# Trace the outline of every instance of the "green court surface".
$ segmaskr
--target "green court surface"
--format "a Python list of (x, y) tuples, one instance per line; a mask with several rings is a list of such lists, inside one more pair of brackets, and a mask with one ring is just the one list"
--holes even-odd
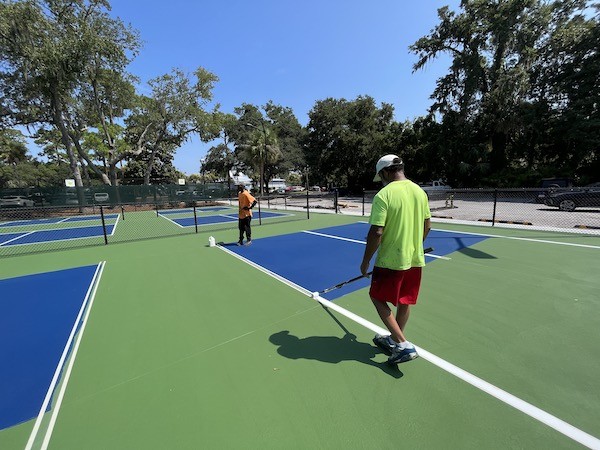
[[(307, 296), (217, 247), (207, 247), (209, 232), (0, 259), (0, 279), (106, 262), (54, 424), (45, 419), (32, 448), (40, 448), (43, 435), (49, 431), (49, 449), (308, 449), (508, 449), (583, 449), (578, 437), (595, 449), (600, 441), (600, 334), (600, 239), (594, 236), (434, 223), (434, 229), (501, 235), (451, 254), (449, 260), (435, 260), (425, 268), (421, 294), (406, 330), (408, 338), (430, 355), (392, 368), (372, 343), (374, 332), (335, 311), (328, 311)], [(311, 219), (252, 227), (255, 247), (263, 237), (356, 222), (359, 218), (311, 213)], [(532, 406), (530, 415), (447, 371), (447, 362)], [(373, 323), (382, 326), (364, 288), (336, 300), (336, 304)], [(0, 431), (0, 450), (24, 449), (34, 429), (34, 420)], [(235, 242), (238, 230), (211, 231), (217, 241)], [(538, 410), (559, 422), (554, 428), (540, 421)], [(289, 254), (289, 264), (293, 266), (295, 254)]]

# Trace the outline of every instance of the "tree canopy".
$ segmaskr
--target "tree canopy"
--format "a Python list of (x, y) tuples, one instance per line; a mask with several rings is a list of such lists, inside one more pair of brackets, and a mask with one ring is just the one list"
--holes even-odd
[[(541, 177), (568, 176), (582, 183), (596, 181), (600, 170), (600, 103), (599, 4), (584, 0), (463, 0), (456, 12), (445, 6), (438, 10), (438, 22), (432, 30), (408, 47), (417, 57), (413, 70), (417, 72), (443, 53), (452, 57), (446, 73), (437, 80), (428, 114), (403, 122), (396, 121), (392, 104), (378, 103), (367, 93), (353, 99), (327, 98), (316, 101), (308, 114), (308, 124), (303, 127), (292, 109), (269, 100), (264, 106), (243, 102), (230, 113), (222, 112), (212, 93), (219, 77), (200, 66), (190, 75), (175, 67), (149, 80), (145, 95), (139, 94), (139, 80), (126, 69), (142, 48), (138, 31), (109, 15), (110, 5), (107, 0), (15, 0), (0, 3), (0, 184), (4, 186), (34, 182), (36, 173), (58, 184), (65, 175), (75, 179), (78, 187), (94, 182), (116, 185), (124, 179), (135, 183), (172, 182), (183, 175), (173, 167), (173, 155), (192, 135), (213, 144), (198, 166), (202, 175), (193, 179), (229, 181), (232, 173), (244, 172), (268, 188), (271, 178), (309, 175), (312, 184), (349, 187), (354, 190), (376, 187), (372, 182), (374, 162), (386, 152), (403, 156), (409, 176), (418, 181), (443, 178), (454, 186), (534, 186)], [(43, 150), (45, 163), (27, 156), (27, 142), (19, 130), (26, 131)]]

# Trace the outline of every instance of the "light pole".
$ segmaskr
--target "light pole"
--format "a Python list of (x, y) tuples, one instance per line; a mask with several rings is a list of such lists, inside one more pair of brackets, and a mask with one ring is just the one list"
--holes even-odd
[(264, 149), (259, 148), (259, 169), (260, 175), (259, 173), (260, 178), (259, 183), (259, 193), (261, 197), (263, 194), (264, 170), (264, 159), (266, 155), (267, 149), (267, 135), (264, 123), (261, 118), (261, 127), (260, 128), (250, 123), (246, 123), (245, 125), (256, 129), (260, 131), (261, 128), (264, 136), (264, 140), (263, 145)]

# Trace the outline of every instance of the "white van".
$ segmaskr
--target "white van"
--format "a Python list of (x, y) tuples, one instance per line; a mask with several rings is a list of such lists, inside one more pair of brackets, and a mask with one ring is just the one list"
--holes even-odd
[(273, 178), (269, 183), (269, 191), (272, 192), (281, 193), (285, 193), (286, 184), (284, 179), (278, 178)]

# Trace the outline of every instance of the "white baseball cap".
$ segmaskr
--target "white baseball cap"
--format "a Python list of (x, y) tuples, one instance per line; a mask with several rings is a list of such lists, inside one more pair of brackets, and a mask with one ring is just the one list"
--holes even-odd
[(399, 165), (403, 163), (400, 157), (392, 154), (389, 154), (384, 156), (379, 159), (376, 165), (376, 174), (373, 181), (380, 181), (381, 179), (378, 173), (383, 169), (395, 165)]

